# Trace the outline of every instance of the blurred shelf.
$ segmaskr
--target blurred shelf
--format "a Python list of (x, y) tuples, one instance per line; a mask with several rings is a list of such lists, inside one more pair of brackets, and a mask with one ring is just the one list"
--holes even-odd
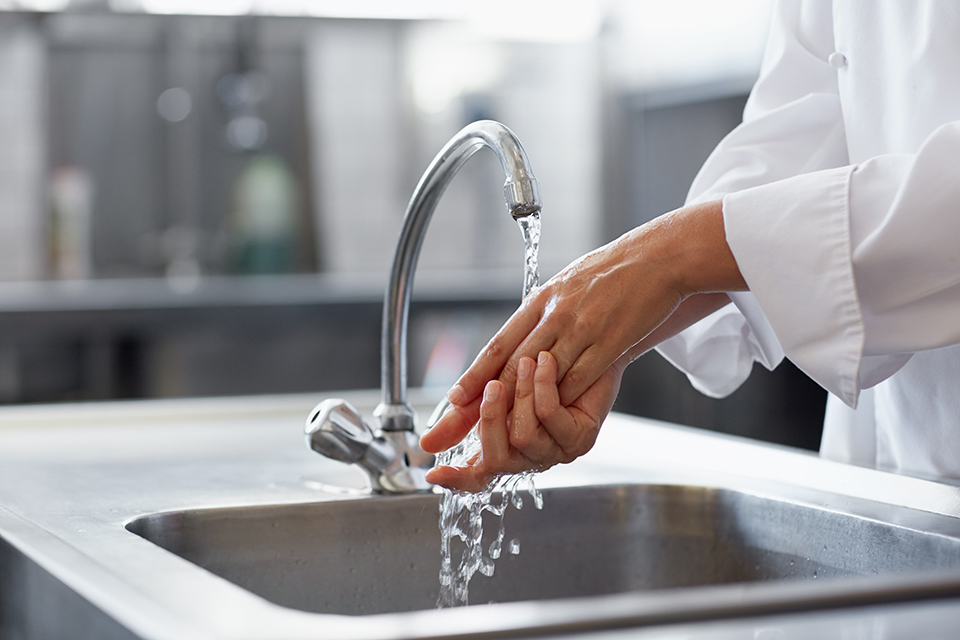
[[(381, 309), (386, 282), (385, 274), (299, 274), (276, 276), (235, 276), (176, 279), (167, 278), (13, 282), (0, 283), (0, 329), (9, 340), (11, 331), (63, 330), (108, 332), (122, 326), (158, 330), (190, 326), (195, 323), (224, 320), (233, 325), (245, 318), (255, 321), (267, 314), (274, 320), (290, 319), (301, 321), (319, 313), (330, 314), (365, 307)], [(416, 275), (412, 300), (416, 307), (445, 307), (464, 305), (517, 305), (520, 299), (521, 277), (516, 273), (471, 271), (467, 272), (424, 272)]]

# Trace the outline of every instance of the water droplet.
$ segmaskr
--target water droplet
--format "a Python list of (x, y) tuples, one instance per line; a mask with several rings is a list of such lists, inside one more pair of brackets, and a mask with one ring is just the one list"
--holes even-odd
[(512, 555), (516, 555), (520, 553), (520, 546), (519, 539), (515, 538), (510, 541), (509, 546), (509, 551)]
[(494, 562), (488, 558), (483, 558), (480, 563), (479, 570), (484, 576), (490, 577), (494, 574), (495, 566)]

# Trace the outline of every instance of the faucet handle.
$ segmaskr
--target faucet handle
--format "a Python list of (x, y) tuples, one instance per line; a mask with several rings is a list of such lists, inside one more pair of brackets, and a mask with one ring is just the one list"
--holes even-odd
[(307, 444), (311, 449), (329, 458), (348, 463), (357, 464), (368, 473), (373, 490), (394, 493), (432, 490), (432, 486), (423, 477), (433, 463), (433, 457), (420, 450), (418, 440), (413, 431), (385, 432), (378, 436), (349, 402), (341, 399), (327, 399), (318, 404), (310, 414), (306, 422), (305, 433)]
[(339, 399), (328, 399), (319, 403), (311, 413), (306, 423), (305, 434), (308, 446), (313, 450), (329, 458), (348, 463), (355, 463), (366, 469), (373, 479), (390, 465), (396, 454), (390, 443), (377, 437), (358, 412), (349, 402)]

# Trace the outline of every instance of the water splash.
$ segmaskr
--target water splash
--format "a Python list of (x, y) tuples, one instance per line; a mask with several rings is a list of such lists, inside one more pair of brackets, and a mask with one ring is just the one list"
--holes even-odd
[[(520, 492), (524, 489), (531, 495), (537, 509), (541, 509), (543, 504), (542, 496), (534, 484), (534, 471), (499, 477), (482, 492), (474, 494), (444, 489), (440, 502), (441, 559), (439, 608), (468, 605), (469, 582), (477, 571), (488, 577), (494, 575), (495, 561), (501, 557), (505, 530), (504, 517), (509, 504), (521, 510), (523, 502)], [(539, 286), (539, 272), (538, 257), (541, 226), (539, 212), (517, 219), (525, 244), (523, 297), (527, 296)], [(437, 456), (437, 465), (463, 466), (469, 463), (480, 453), (479, 437), (475, 427), (457, 446)], [(499, 517), (499, 528), (497, 536), (484, 554), (482, 515), (485, 511)], [(452, 542), (454, 538), (461, 540), (465, 546), (457, 566), (453, 566)], [(515, 555), (520, 552), (520, 541), (514, 537), (508, 544), (509, 553)]]
[[(469, 582), (477, 572), (489, 577), (494, 575), (495, 561), (500, 558), (505, 534), (505, 513), (510, 504), (519, 509), (523, 503), (519, 493), (524, 489), (530, 493), (538, 509), (543, 507), (542, 496), (533, 483), (534, 472), (499, 477), (480, 493), (455, 492), (444, 489), (440, 504), (441, 555), (440, 594), (437, 603), (438, 608), (469, 605)], [(464, 465), (479, 451), (479, 439), (473, 429), (460, 445), (438, 456), (438, 464)], [(498, 534), (485, 551), (483, 545), (483, 524), (482, 517), (485, 511), (499, 518)], [(461, 556), (454, 567), (453, 539), (459, 539), (464, 546)], [(510, 554), (519, 554), (519, 541), (513, 538), (508, 547)]]

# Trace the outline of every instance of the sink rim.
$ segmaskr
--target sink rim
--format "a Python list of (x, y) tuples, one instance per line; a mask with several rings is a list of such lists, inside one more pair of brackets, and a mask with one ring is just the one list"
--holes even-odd
[[(200, 401), (145, 401), (124, 405), (31, 407), (28, 421), (0, 408), (0, 535), (36, 564), (140, 636), (157, 639), (212, 638), (234, 639), (283, 637), (290, 640), (324, 637), (336, 640), (385, 640), (465, 634), (492, 636), (529, 635), (586, 628), (616, 628), (663, 621), (657, 612), (668, 612), (677, 591), (657, 600), (649, 594), (603, 596), (603, 611), (595, 598), (589, 599), (593, 615), (577, 619), (567, 601), (497, 604), (502, 620), (494, 621), (485, 607), (356, 617), (291, 611), (261, 599), (125, 530), (124, 523), (141, 515), (203, 507), (215, 508), (357, 499), (351, 494), (323, 490), (320, 485), (359, 486), (360, 474), (303, 450), (302, 419), (322, 396), (311, 394), (286, 399), (218, 399), (208, 408)], [(780, 496), (818, 495), (838, 509), (862, 500), (878, 513), (895, 506), (935, 534), (960, 536), (960, 488), (828, 461), (809, 453), (640, 418), (611, 413), (592, 452), (572, 465), (559, 467), (542, 475), (539, 487), (603, 485), (625, 482), (663, 482), (755, 489)], [(957, 596), (956, 577), (926, 574), (913, 577), (901, 574), (888, 581), (875, 578), (870, 592), (858, 591), (868, 602)], [(801, 609), (855, 605), (840, 579), (816, 585), (821, 603), (786, 583), (779, 585), (768, 607), (781, 613), (793, 598)], [(372, 410), (379, 398), (378, 392), (359, 392), (352, 402), (362, 410)], [(68, 434), (64, 418), (76, 412), (81, 430)], [(725, 588), (733, 605), (747, 587)], [(177, 447), (156, 447), (172, 437)], [(738, 617), (752, 612), (736, 608)], [(722, 587), (710, 587), (714, 598)]]
[[(249, 511), (254, 512), (264, 509), (318, 508), (335, 503), (375, 501), (392, 502), (428, 495), (396, 496), (369, 493), (313, 502), (246, 504), (229, 504), (146, 513), (123, 522), (125, 531), (156, 547), (160, 551), (233, 588), (285, 611), (340, 620), (348, 625), (370, 623), (386, 628), (417, 626), (416, 638), (520, 636), (625, 628), (702, 620), (725, 619), (934, 599), (960, 596), (960, 569), (928, 569), (880, 575), (850, 575), (818, 580), (771, 580), (656, 589), (589, 596), (472, 605), (464, 608), (434, 609), (356, 615), (304, 612), (274, 603), (215, 574), (172, 551), (167, 550), (134, 529), (140, 523), (156, 518)], [(567, 489), (642, 487), (696, 489), (728, 492), (835, 513), (960, 542), (960, 530), (945, 531), (958, 524), (955, 518), (899, 506), (895, 522), (877, 517), (875, 506), (867, 500), (789, 485), (758, 487), (738, 478), (721, 478), (720, 482), (705, 484), (681, 484), (674, 482), (556, 484), (543, 488), (546, 504), (552, 491)]]

